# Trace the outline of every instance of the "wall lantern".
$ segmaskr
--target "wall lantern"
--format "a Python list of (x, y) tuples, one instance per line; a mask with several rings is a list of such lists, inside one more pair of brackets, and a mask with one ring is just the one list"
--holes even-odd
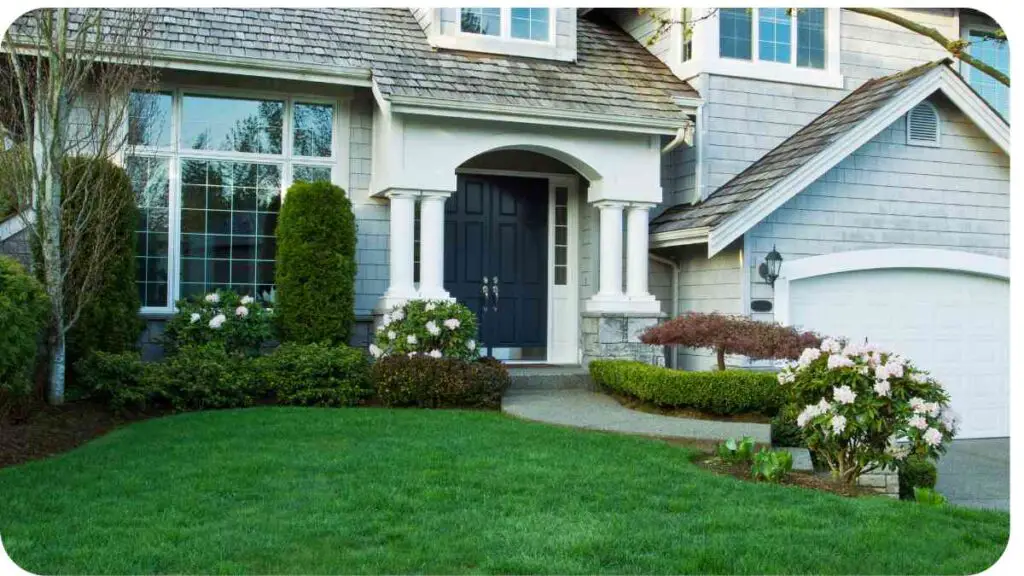
[(766, 283), (774, 287), (774, 281), (778, 278), (783, 259), (773, 244), (773, 249), (765, 256), (765, 261), (760, 264), (758, 270), (760, 277), (764, 279)]

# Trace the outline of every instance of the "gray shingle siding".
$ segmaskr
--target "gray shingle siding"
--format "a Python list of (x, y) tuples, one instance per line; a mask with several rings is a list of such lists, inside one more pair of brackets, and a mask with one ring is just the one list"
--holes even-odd
[[(749, 231), (752, 298), (772, 300), (771, 288), (756, 281), (756, 266), (774, 244), (787, 260), (843, 251), (899, 247), (947, 249), (985, 254), (1005, 258), (1009, 257), (1009, 158), (943, 96), (932, 97), (941, 112), (942, 146), (937, 148), (906, 145), (905, 117), (898, 120)], [(771, 320), (772, 313), (753, 316)]]

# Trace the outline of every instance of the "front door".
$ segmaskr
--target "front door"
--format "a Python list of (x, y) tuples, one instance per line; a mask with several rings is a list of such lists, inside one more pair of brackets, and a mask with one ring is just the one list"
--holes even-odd
[(484, 353), (505, 360), (545, 360), (547, 356), (548, 257), (548, 181), (544, 179), (489, 176), (459, 175), (457, 191), (446, 202), (445, 243), (445, 287), (454, 298), (470, 307), (477, 315), (479, 323), (479, 340)]

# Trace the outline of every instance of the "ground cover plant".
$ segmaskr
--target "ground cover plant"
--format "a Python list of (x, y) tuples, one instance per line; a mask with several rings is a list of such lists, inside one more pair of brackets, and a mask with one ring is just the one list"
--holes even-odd
[(19, 566), (34, 573), (895, 573), (963, 574), (981, 572), (993, 564), (1005, 549), (1009, 528), (1007, 513), (921, 505), (878, 497), (846, 498), (790, 486), (747, 482), (712, 474), (691, 463), (689, 451), (666, 442), (525, 423), (492, 412), (268, 407), (189, 413), (132, 424), (62, 456), (0, 470), (0, 534), (6, 551)]

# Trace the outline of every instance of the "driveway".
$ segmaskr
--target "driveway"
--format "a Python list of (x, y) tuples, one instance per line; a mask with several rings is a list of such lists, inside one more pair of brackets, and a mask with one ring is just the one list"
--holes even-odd
[(936, 489), (948, 498), (951, 503), (966, 506), (982, 508), (996, 508), (1009, 511), (1009, 439), (1005, 438), (956, 440), (951, 443), (947, 452), (938, 462), (938, 479)]

